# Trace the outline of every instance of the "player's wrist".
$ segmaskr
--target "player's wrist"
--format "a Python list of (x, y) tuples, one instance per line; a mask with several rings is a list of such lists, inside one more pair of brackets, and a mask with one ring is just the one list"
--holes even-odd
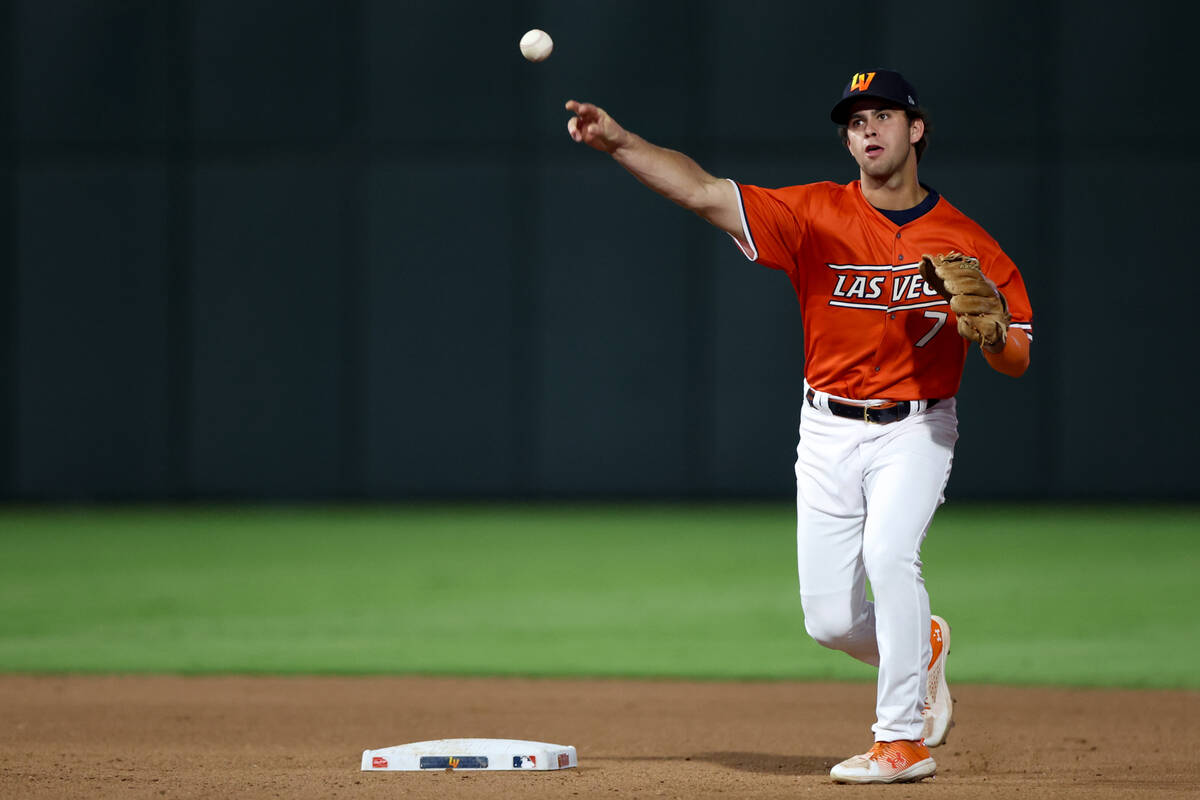
[(636, 149), (634, 145), (641, 138), (622, 128), (618, 128), (618, 130), (607, 140), (606, 145), (607, 152), (614, 157), (629, 153)]

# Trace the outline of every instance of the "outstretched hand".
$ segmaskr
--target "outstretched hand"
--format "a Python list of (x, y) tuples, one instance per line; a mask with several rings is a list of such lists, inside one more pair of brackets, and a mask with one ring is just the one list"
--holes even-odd
[(612, 153), (628, 139), (629, 135), (607, 112), (595, 105), (569, 100), (565, 105), (566, 109), (574, 114), (568, 122), (568, 132), (572, 139), (606, 153)]

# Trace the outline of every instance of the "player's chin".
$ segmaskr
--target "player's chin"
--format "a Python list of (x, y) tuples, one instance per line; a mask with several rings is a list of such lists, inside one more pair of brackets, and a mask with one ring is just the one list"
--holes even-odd
[(889, 177), (896, 171), (896, 166), (889, 161), (885, 162), (881, 160), (871, 160), (865, 158), (859, 161), (859, 165), (862, 172), (871, 178), (882, 179)]

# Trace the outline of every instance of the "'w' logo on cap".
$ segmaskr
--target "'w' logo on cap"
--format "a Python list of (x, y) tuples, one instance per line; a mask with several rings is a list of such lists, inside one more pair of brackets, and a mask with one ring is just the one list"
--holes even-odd
[(867, 91), (876, 74), (874, 71), (869, 73), (857, 73), (853, 76), (850, 87), (850, 91)]

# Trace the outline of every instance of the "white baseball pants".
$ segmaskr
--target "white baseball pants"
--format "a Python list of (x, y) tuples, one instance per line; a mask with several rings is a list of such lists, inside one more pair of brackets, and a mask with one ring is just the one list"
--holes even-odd
[[(829, 395), (817, 391), (813, 407), (806, 402), (802, 411), (797, 459), (797, 545), (799, 585), (807, 633), (819, 643), (878, 667), (875, 741), (921, 738), (927, 664), (930, 659), (930, 606), (919, 551), (936, 508), (943, 502), (957, 435), (956, 400), (943, 398), (935, 407), (883, 425), (835, 416), (827, 410)], [(870, 581), (874, 602), (867, 599), (866, 582)]]

